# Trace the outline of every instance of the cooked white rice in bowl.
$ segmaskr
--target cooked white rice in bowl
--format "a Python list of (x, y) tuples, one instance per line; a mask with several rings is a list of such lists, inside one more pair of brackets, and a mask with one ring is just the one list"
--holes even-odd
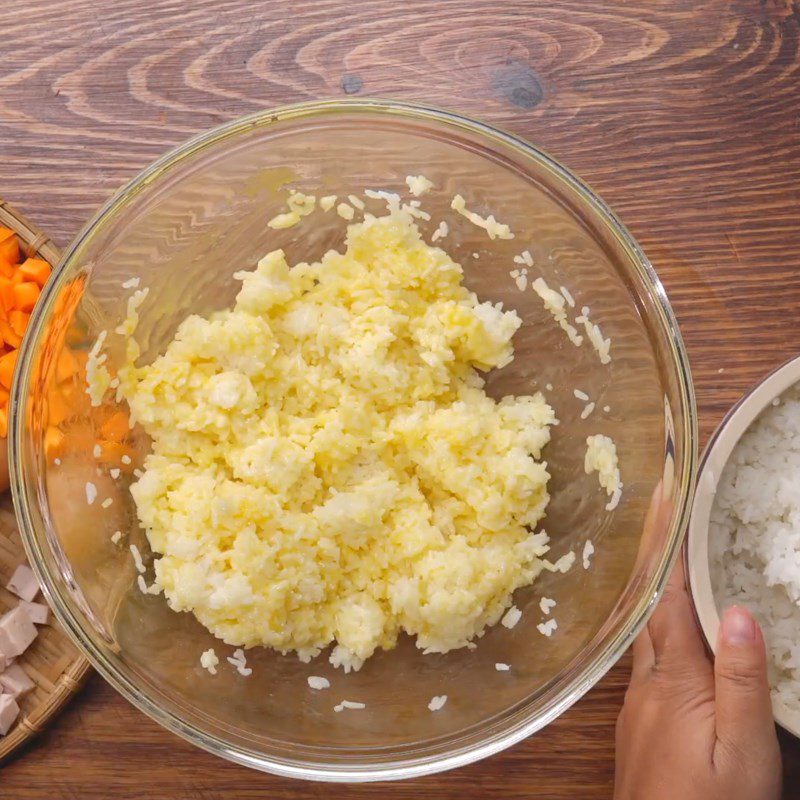
[(762, 627), (767, 645), (770, 679), (776, 711), (782, 706), (792, 714), (800, 714), (800, 386), (796, 385), (767, 405), (736, 444), (720, 476), (711, 508), (708, 535), (709, 568), (715, 603), (719, 611), (733, 604), (741, 604), (750, 609)]

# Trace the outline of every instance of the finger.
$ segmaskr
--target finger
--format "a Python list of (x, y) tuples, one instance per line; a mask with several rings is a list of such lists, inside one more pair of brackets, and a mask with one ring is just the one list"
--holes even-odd
[(711, 677), (711, 667), (700, 631), (697, 626), (689, 596), (686, 588), (683, 562), (680, 558), (673, 571), (663, 596), (651, 619), (648, 627), (654, 650), (655, 668), (659, 670), (673, 670), (682, 674), (702, 669), (703, 677)]
[(717, 741), (736, 754), (762, 752), (765, 747), (773, 749), (777, 744), (767, 676), (766, 651), (763, 636), (756, 621), (746, 609), (740, 606), (734, 606), (724, 611), (718, 643), (715, 664), (716, 720)]

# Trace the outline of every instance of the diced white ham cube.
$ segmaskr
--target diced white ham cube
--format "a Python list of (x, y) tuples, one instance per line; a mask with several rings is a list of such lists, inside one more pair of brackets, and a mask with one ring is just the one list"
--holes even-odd
[(22, 654), (37, 636), (37, 630), (28, 613), (23, 606), (19, 605), (0, 617), (0, 652), (7, 657), (15, 657)]
[(0, 735), (6, 735), (16, 720), (19, 715), (20, 710), (14, 698), (8, 694), (2, 694), (0, 697)]
[(24, 601), (20, 601), (19, 605), (24, 607), (32, 621), (33, 622), (38, 625), (42, 625), (47, 624), (49, 616), (49, 608), (45, 603), (41, 603)]
[(16, 699), (35, 688), (35, 684), (19, 664), (13, 664), (6, 668), (4, 672), (0, 674), (0, 683), (4, 694), (8, 694)]
[(21, 564), (16, 569), (8, 583), (6, 584), (6, 588), (22, 599), (28, 601), (33, 601), (37, 594), (40, 588), (37, 580), (32, 570), (26, 564)]

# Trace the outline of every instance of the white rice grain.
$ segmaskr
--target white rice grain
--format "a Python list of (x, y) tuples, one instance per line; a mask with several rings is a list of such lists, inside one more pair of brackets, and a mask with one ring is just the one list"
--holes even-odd
[(447, 701), (447, 695), (442, 695), (440, 696), (434, 696), (428, 704), (428, 707), (431, 712), (437, 711), (444, 707)]
[(521, 618), (522, 612), (517, 607), (512, 605), (502, 618), (501, 623), (505, 628), (511, 629), (515, 627)]
[(594, 546), (591, 540), (587, 540), (584, 545), (582, 555), (583, 567), (586, 571), (590, 568), (591, 564), (591, 558), (595, 552)]
[(141, 556), (140, 552), (138, 548), (135, 544), (130, 544), (129, 548), (134, 560), (135, 567), (140, 575), (145, 573), (146, 569)]
[(344, 700), (337, 704), (334, 708), (334, 712), (338, 713), (346, 709), (358, 710), (366, 708), (365, 704), (360, 702)]

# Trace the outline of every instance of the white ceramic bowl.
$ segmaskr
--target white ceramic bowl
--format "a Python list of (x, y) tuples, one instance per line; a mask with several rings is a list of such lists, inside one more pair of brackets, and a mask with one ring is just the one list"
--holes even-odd
[[(800, 357), (796, 357), (775, 370), (740, 399), (723, 420), (709, 441), (702, 458), (690, 523), (686, 552), (686, 569), (697, 616), (708, 644), (713, 651), (716, 646), (720, 622), (718, 609), (713, 596), (708, 553), (709, 537), (709, 522), (720, 476), (740, 438), (771, 402), (800, 381)], [(777, 723), (800, 739), (800, 715), (773, 698), (773, 710)]]

